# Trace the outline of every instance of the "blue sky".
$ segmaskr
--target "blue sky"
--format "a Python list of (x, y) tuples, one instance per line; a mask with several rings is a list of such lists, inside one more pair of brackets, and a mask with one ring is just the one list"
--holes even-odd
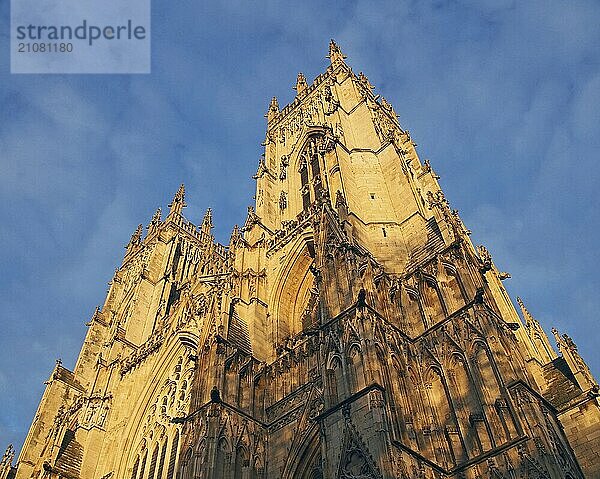
[(519, 294), (548, 331), (552, 325), (572, 336), (596, 376), (600, 376), (599, 331), (596, 320), (600, 307), (599, 250), (595, 236), (600, 229), (597, 194), (599, 178), (600, 122), (600, 3), (594, 1), (480, 1), (296, 2), (290, 5), (268, 2), (152, 2), (152, 75), (9, 75), (8, 1), (0, 0), (0, 272), (0, 313), (2, 320), (0, 353), (0, 450), (11, 441), (20, 448), (56, 357), (72, 368), (95, 306), (103, 302), (109, 280), (122, 259), (123, 247), (139, 222), (147, 224), (157, 206), (166, 206), (182, 180), (187, 186), (187, 218), (198, 223), (207, 207), (212, 207), (217, 238), (225, 242), (234, 223), (242, 223), (253, 194), (253, 182), (265, 129), (264, 113), (273, 94), (284, 105), (292, 99), (296, 73), (302, 70), (310, 81), (325, 68), (328, 39), (337, 39), (355, 72), (364, 71), (379, 92), (394, 105), (403, 126), (411, 131), (422, 159), (429, 158), (453, 207), (458, 208), (476, 244), (486, 244), (499, 268), (513, 274), (505, 283), (513, 299)]

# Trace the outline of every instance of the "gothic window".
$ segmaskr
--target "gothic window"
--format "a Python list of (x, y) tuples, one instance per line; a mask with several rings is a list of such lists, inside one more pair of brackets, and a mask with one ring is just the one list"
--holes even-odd
[(482, 396), (484, 398), (485, 408), (488, 417), (487, 418), (491, 428), (493, 437), (497, 445), (501, 444), (506, 441), (505, 433), (505, 429), (500, 420), (499, 413), (495, 407), (496, 401), (501, 398), (501, 393), (498, 381), (494, 371), (489, 352), (485, 347), (477, 345), (478, 349), (475, 354), (476, 369), (479, 377)]
[(312, 470), (312, 471), (309, 479), (322, 479), (323, 477), (320, 468), (317, 467)]
[(489, 356), (486, 348), (478, 344), (476, 347), (475, 359), (477, 366), (477, 371), (480, 377), (480, 384), (483, 396), (485, 399), (485, 403), (489, 405), (494, 403), (495, 400), (500, 396), (500, 392), (497, 380), (495, 376)]
[(238, 406), (246, 410), (250, 408), (251, 397), (250, 376), (247, 370), (242, 374), (240, 376), (240, 382), (238, 392)]
[(363, 359), (361, 351), (359, 345), (353, 345), (348, 354), (348, 373), (352, 379), (350, 383), (354, 390), (350, 392), (357, 392), (365, 387), (365, 377), (364, 372)]
[(190, 447), (185, 454), (182, 461), (180, 475), (182, 479), (193, 478), (193, 451), (191, 447)]
[(453, 312), (463, 307), (466, 303), (466, 295), (461, 280), (457, 271), (453, 265), (445, 264), (444, 268), (446, 279), (446, 287), (444, 288), (445, 298), (447, 299), (449, 312)]
[(153, 452), (149, 470), (148, 479), (154, 479), (154, 474), (155, 474), (158, 457), (159, 450), (159, 446), (157, 443), (156, 445)]
[(319, 160), (320, 162), (319, 153), (314, 148), (310, 160), (311, 170), (313, 181), (313, 187), (316, 197), (320, 191), (322, 187), (321, 182), (320, 169)]
[(417, 332), (422, 331), (428, 326), (425, 319), (420, 295), (417, 289), (407, 286), (403, 286), (400, 295), (400, 305), (401, 313), (403, 317), (403, 321), (406, 327)]
[(215, 467), (215, 472), (214, 479), (225, 479), (226, 475), (226, 468), (227, 446), (227, 442), (223, 437), (219, 441), (217, 448), (217, 453)]
[(176, 431), (171, 447), (169, 462), (167, 473), (167, 479), (174, 479), (174, 475), (178, 448), (179, 436), (179, 431)]
[(138, 454), (138, 456), (136, 458), (133, 468), (132, 472), (131, 479), (136, 479), (139, 466), (140, 459)]
[(167, 449), (167, 443), (166, 438), (162, 446), (159, 463), (156, 476), (156, 479), (162, 479), (164, 466), (166, 457)]
[(251, 469), (251, 479), (258, 479), (262, 477), (262, 466), (261, 461), (259, 457), (255, 457), (253, 465)]
[(178, 243), (176, 247), (172, 262), (172, 271), (174, 277), (176, 275), (181, 256), (182, 256), (181, 245), (181, 243)]
[(319, 197), (323, 187), (323, 183), (321, 175), (321, 154), (317, 146), (316, 137), (313, 137), (309, 142), (303, 153), (301, 155), (299, 168), (301, 184), (300, 192), (302, 197), (303, 210), (308, 210), (310, 206), (311, 201)]
[(342, 365), (340, 360), (338, 356), (334, 356), (330, 362), (329, 368), (327, 370), (327, 374), (329, 386), (330, 403), (334, 405), (338, 403), (340, 399), (339, 390), (343, 386), (342, 369)]
[[(195, 453), (193, 461), (194, 466), (194, 475), (189, 477), (199, 478), (203, 476), (203, 472), (205, 468), (206, 449), (206, 445), (204, 439), (195, 447)], [(185, 479), (184, 477), (180, 479)]]
[(140, 473), (138, 477), (141, 479), (143, 479), (145, 474), (146, 463), (147, 459), (147, 450), (142, 452), (143, 456), (143, 457), (140, 469)]
[(285, 210), (287, 207), (287, 196), (285, 192), (283, 190), (280, 194), (279, 202), (279, 206), (281, 211)]
[(245, 472), (249, 463), (247, 450), (243, 447), (240, 447), (237, 449), (234, 470), (234, 478), (243, 479), (245, 476)]
[[(456, 430), (456, 424), (452, 415), (451, 410), (450, 402), (441, 372), (436, 369), (431, 369), (429, 375), (431, 382), (431, 389), (427, 390), (431, 407), (432, 414), (438, 427), (435, 428), (436, 434), (436, 441), (440, 446), (439, 454), (446, 463), (446, 467), (451, 467), (452, 456), (463, 457), (460, 441), (454, 441), (451, 433)], [(450, 434), (443, 434), (445, 432)], [(446, 444), (443, 443), (447, 440)]]
[(264, 410), (265, 387), (263, 386), (261, 377), (260, 376), (255, 379), (253, 391), (254, 395), (253, 402), (253, 406), (255, 413), (261, 414)]
[(451, 396), (456, 407), (456, 412), (459, 423), (459, 430), (464, 436), (464, 443), (467, 450), (467, 455), (472, 456), (481, 453), (476, 429), (471, 426), (471, 418), (481, 410), (478, 398), (465, 358), (458, 354), (454, 354), (450, 362), (450, 366), (448, 375), (449, 379), (448, 384)]
[(432, 326), (446, 317), (446, 309), (441, 297), (437, 284), (433, 278), (425, 278), (422, 285), (423, 300), (427, 323), (427, 327)]
[(308, 183), (308, 171), (306, 158), (302, 156), (300, 166), (301, 190), (300, 190), (302, 198), (303, 210), (308, 210), (311, 202), (310, 197), (310, 187)]

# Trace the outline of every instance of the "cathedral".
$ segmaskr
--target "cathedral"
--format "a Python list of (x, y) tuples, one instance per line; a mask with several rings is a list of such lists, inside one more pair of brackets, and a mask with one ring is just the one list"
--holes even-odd
[(131, 237), (122, 263), (113, 276), (104, 304), (93, 313), (81, 351), (72, 371), (57, 360), (18, 458), (10, 446), (0, 464), (0, 479), (485, 479), (553, 479), (600, 478), (600, 389), (570, 336), (555, 331), (551, 340), (520, 299), (514, 305), (502, 283), (510, 276), (498, 269), (486, 247), (473, 245), (457, 211), (451, 208), (428, 161), (421, 161), (408, 131), (400, 126), (393, 106), (377, 93), (365, 74), (353, 72), (336, 42), (330, 42), (327, 69), (310, 83), (298, 73), (293, 101), (281, 109), (275, 97), (268, 107), (264, 152), (257, 167), (255, 202), (241, 227), (234, 226), (227, 245), (215, 242), (210, 208), (198, 226), (184, 218), (185, 190), (182, 184), (164, 213), (158, 208), (146, 228), (140, 224)]

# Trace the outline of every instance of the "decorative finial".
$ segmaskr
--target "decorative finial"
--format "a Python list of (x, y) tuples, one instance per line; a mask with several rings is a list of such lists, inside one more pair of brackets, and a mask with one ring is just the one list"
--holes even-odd
[(248, 206), (248, 211), (246, 220), (243, 229), (245, 231), (251, 230), (252, 226), (260, 222), (260, 219), (255, 212), (255, 210), (253, 206)]
[(132, 250), (135, 247), (140, 245), (143, 232), (143, 225), (139, 224), (136, 229), (132, 235), (128, 244), (126, 248), (128, 252)]
[(524, 304), (524, 303), (520, 297), (517, 297), (517, 302), (521, 310), (523, 316), (525, 320), (526, 326), (531, 327), (537, 327), (538, 325), (537, 321), (535, 319), (528, 310)]
[(141, 237), (143, 232), (143, 225), (141, 224), (139, 224), (134, 233), (132, 236), (132, 240), (137, 244), (141, 241)]
[(182, 210), (186, 206), (185, 199), (185, 187), (183, 183), (180, 186), (171, 203), (168, 205), (170, 209), (170, 214), (176, 213), (177, 214), (181, 214)]
[(209, 236), (213, 227), (212, 218), (212, 212), (211, 208), (208, 208), (204, 216), (201, 226), (201, 231)]
[(153, 215), (149, 224), (146, 228), (151, 232), (159, 226), (161, 222), (162, 213), (162, 209), (159, 207)]
[(359, 72), (358, 79), (361, 84), (367, 89), (372, 92), (374, 89), (374, 87), (363, 72)]
[[(240, 235), (240, 229), (238, 225), (236, 224), (235, 224), (232, 231), (230, 238), (233, 240), (233, 239), (237, 239)], [(231, 239), (230, 242), (231, 244)]]
[(276, 117), (280, 110), (279, 109), (278, 101), (276, 97), (272, 97), (267, 113), (265, 116), (266, 117), (268, 122), (269, 122), (275, 117)]
[(237, 245), (241, 237), (240, 227), (236, 224), (235, 224), (231, 233), (230, 237), (229, 246), (231, 252)]
[(329, 53), (327, 57), (328, 58), (329, 58), (332, 64), (339, 61), (343, 61), (346, 57), (342, 52), (340, 48), (333, 39), (330, 40), (329, 49)]
[(162, 211), (161, 207), (158, 207), (156, 211), (153, 216), (151, 221), (154, 223), (158, 223), (161, 221)]
[[(10, 470), (10, 466), (11, 466), (15, 455), (15, 451), (13, 445), (9, 444), (5, 452), (0, 461), (0, 472), (4, 472), (2, 468), (7, 468), (8, 472)], [(5, 477), (4, 475), (1, 477)]]
[(562, 342), (562, 339), (558, 330), (554, 327), (552, 327), (551, 330), (552, 333), (556, 342), (556, 344), (559, 349), (560, 350)]
[(306, 79), (302, 72), (301, 72), (299, 73), (298, 73), (296, 86), (292, 88), (296, 91), (298, 96), (305, 92), (305, 91), (308, 87)]

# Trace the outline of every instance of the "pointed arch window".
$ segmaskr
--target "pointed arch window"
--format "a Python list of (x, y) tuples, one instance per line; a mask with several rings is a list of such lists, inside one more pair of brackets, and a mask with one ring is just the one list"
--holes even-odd
[(310, 196), (310, 189), (308, 175), (308, 168), (306, 159), (305, 155), (301, 157), (300, 168), (301, 188), (300, 193), (301, 191), (303, 210), (308, 210), (310, 206), (311, 201)]
[(145, 471), (146, 467), (147, 458), (148, 454), (147, 449), (144, 453), (140, 469), (140, 473), (139, 478), (142, 479), (144, 476)]
[(318, 198), (323, 188), (323, 184), (321, 174), (321, 154), (318, 145), (321, 138), (318, 136), (313, 136), (300, 156), (299, 173), (300, 173), (302, 202), (303, 210), (308, 210), (312, 201)]
[(159, 446), (160, 445), (156, 444), (153, 453), (150, 464), (148, 479), (154, 479), (154, 476), (156, 468), (158, 457), (159, 450)]
[(248, 455), (246, 448), (239, 446), (236, 452), (236, 455), (234, 469), (234, 478), (238, 478), (242, 479), (246, 476), (246, 472), (249, 464), (249, 460)]
[(138, 455), (134, 464), (132, 472), (131, 479), (136, 479), (139, 466), (140, 459)]
[(227, 475), (227, 465), (226, 463), (228, 446), (226, 440), (223, 438), (221, 438), (218, 443), (217, 450), (217, 454), (215, 464), (215, 468), (214, 479), (225, 479)]
[(163, 471), (166, 457), (167, 449), (167, 441), (166, 438), (162, 446), (159, 464), (157, 470), (156, 479), (162, 479)]
[(175, 470), (177, 454), (178, 449), (179, 437), (179, 431), (176, 431), (172, 444), (171, 448), (168, 468), (167, 473), (167, 479), (173, 479)]

